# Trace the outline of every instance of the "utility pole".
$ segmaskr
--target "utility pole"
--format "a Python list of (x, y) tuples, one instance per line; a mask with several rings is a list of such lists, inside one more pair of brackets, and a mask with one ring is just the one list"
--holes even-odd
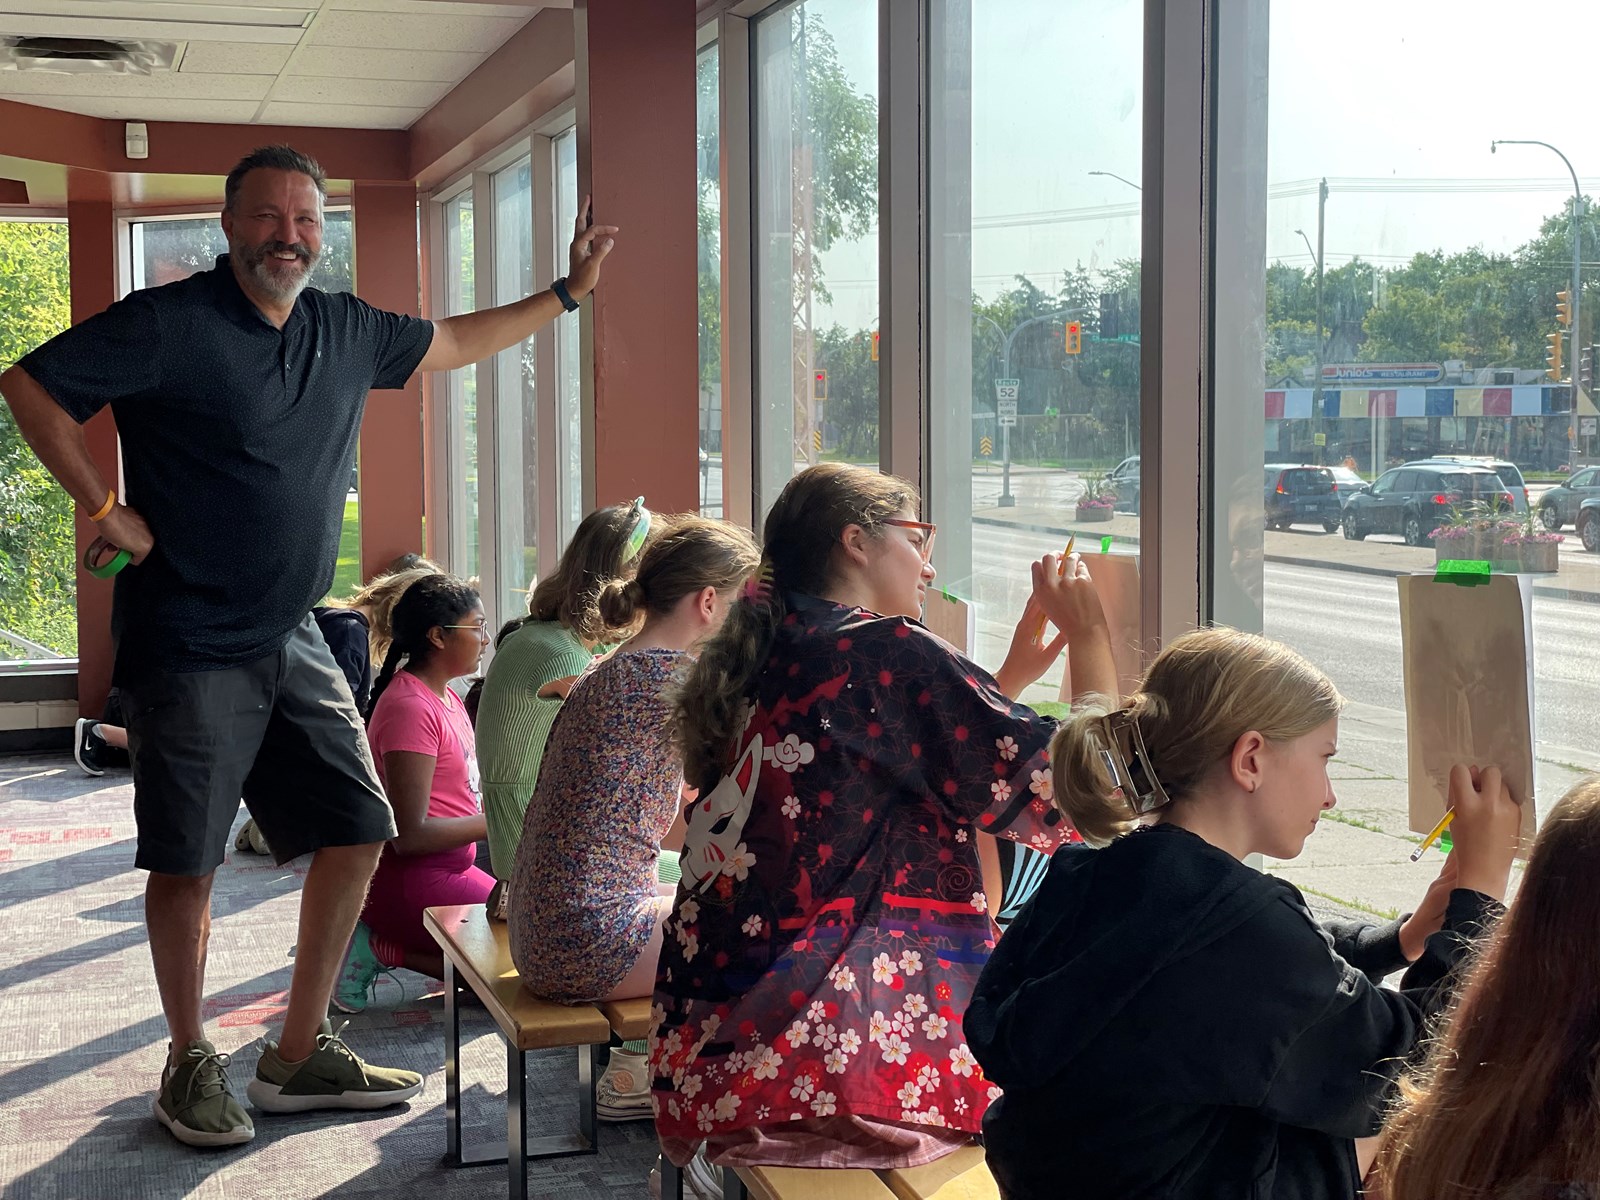
[(1313, 437), (1314, 463), (1322, 465), (1326, 458), (1326, 431), (1323, 401), (1323, 373), (1326, 351), (1324, 335), (1325, 219), (1325, 212), (1328, 190), (1326, 177), (1319, 181), (1318, 200), (1316, 260), (1317, 269), (1315, 305), (1316, 311), (1316, 372), (1314, 382), (1313, 413)]

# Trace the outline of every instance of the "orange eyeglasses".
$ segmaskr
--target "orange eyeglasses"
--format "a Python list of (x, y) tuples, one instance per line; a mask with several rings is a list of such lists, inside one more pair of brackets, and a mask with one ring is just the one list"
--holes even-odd
[(884, 520), (884, 524), (923, 531), (923, 540), (918, 548), (922, 560), (925, 564), (930, 561), (937, 530), (937, 524), (894, 518)]

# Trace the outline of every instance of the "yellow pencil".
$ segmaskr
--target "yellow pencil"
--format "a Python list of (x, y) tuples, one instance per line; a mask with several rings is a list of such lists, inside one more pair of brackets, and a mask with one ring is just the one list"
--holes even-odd
[[(1069, 536), (1069, 540), (1058, 564), (1058, 578), (1064, 577), (1066, 564), (1072, 553), (1075, 545), (1075, 536)], [(1043, 643), (1047, 630), (1048, 618), (1041, 616), (1037, 630), (1032, 639), (1032, 644), (1037, 647)]]
[(1420, 860), (1433, 843), (1439, 839), (1452, 824), (1455, 815), (1453, 806), (1425, 838), (1421, 844), (1410, 856), (1410, 861), (1414, 863)]

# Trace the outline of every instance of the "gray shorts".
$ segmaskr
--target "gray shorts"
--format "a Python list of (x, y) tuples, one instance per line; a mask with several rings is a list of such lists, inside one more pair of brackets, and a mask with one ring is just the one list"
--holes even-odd
[(157, 873), (188, 876), (207, 875), (223, 862), (229, 834), (242, 797), (280, 864), (322, 847), (379, 843), (395, 836), (396, 830), (346, 678), (334, 660), (314, 620), (308, 615), (279, 651), (247, 665), (223, 670), (154, 674), (122, 690), (135, 788), (134, 805), (138, 836), (136, 867)]

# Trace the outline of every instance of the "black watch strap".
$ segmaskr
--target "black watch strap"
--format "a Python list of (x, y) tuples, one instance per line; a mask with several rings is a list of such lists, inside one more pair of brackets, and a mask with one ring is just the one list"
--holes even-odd
[(579, 309), (579, 302), (573, 298), (567, 286), (566, 278), (558, 278), (551, 284), (551, 289), (560, 301), (567, 312), (572, 312)]

